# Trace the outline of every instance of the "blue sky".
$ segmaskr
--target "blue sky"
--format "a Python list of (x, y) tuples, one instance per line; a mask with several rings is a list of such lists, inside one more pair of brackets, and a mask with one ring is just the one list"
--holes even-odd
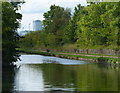
[(31, 31), (33, 28), (32, 24), (33, 20), (43, 20), (44, 18), (43, 19), (43, 14), (48, 11), (50, 6), (54, 4), (57, 5), (58, 5), (65, 8), (70, 8), (73, 13), (74, 9), (74, 8), (77, 4), (86, 5), (86, 0), (24, 0), (27, 2), (21, 6), (21, 10), (18, 12), (22, 13), (23, 17), (21, 22), (21, 26), (20, 30), (29, 30), (29, 25), (30, 23), (30, 27)]

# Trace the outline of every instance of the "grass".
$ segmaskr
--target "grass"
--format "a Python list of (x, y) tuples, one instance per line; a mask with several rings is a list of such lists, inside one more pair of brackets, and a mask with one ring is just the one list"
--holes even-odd
[(90, 54), (84, 53), (80, 53), (68, 52), (54, 52), (56, 53), (60, 54), (58, 53), (63, 53), (76, 54), (81, 54), (86, 55), (90, 55), (103, 56), (109, 56), (112, 57), (110, 56), (114, 57), (118, 57), (118, 55), (111, 55), (99, 54)]
[[(72, 51), (71, 53), (69, 52), (48, 52), (50, 53), (46, 52), (43, 52), (30, 49), (25, 49), (27, 50), (21, 49), (17, 49), (21, 52), (22, 52), (30, 54), (37, 54), (49, 56), (57, 56), (62, 57), (63, 56), (65, 58), (71, 57), (72, 58), (80, 58), (87, 59), (91, 59), (99, 61), (103, 61), (104, 63), (104, 61), (113, 62), (117, 62), (120, 60), (117, 58), (101, 57), (91, 56), (85, 56), (86, 54), (84, 55), (73, 55)], [(86, 55), (102, 55), (103, 56), (102, 54), (88, 54)], [(67, 54), (60, 54), (62, 53), (69, 53)], [(85, 54), (83, 53), (76, 53), (79, 54)], [(104, 55), (104, 56), (108, 56), (108, 55)], [(109, 56), (113, 56), (111, 55), (110, 55)], [(75, 54), (75, 53), (74, 52), (74, 54)], [(115, 57), (116, 57), (116, 56), (115, 55)]]

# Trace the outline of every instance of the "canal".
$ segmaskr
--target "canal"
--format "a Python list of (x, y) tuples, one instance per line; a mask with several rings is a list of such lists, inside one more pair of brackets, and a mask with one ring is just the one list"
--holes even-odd
[(120, 89), (120, 84), (119, 86), (120, 79), (120, 75), (119, 68), (115, 67), (116, 68), (113, 67), (95, 63), (87, 62), (83, 61), (66, 59), (62, 58), (45, 56), (39, 55), (29, 55), (23, 54), (25, 55), (21, 55), (21, 61), (18, 61), (18, 64), (21, 65), (19, 69), (15, 69), (15, 73), (11, 76), (12, 80), (11, 82), (7, 82), (6, 80), (5, 84), (6, 89), (10, 89), (10, 91), (119, 91)]

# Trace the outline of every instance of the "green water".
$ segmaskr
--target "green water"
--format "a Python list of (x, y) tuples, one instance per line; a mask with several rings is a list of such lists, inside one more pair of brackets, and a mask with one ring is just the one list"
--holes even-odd
[[(32, 56), (24, 55), (22, 56), (23, 60), (21, 63), (21, 65), (20, 69), (15, 70), (15, 74), (13, 75), (12, 76), (13, 80), (12, 84), (9, 84), (11, 88), (12, 91), (56, 91), (54, 90), (59, 91), (120, 91), (120, 83), (119, 85), (120, 79), (120, 75), (119, 68), (117, 67), (112, 67), (99, 64), (92, 63), (74, 60), (62, 59), (54, 57), (49, 57), (30, 55)], [(7, 86), (7, 82), (5, 82), (6, 84)], [(35, 62), (34, 60), (35, 57)]]

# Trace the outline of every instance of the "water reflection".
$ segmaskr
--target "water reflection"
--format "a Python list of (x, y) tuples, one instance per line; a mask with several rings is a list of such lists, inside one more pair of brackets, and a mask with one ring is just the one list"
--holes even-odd
[(44, 57), (43, 59), (44, 56), (38, 55), (21, 55), (20, 58), (22, 60), (17, 62), (20, 64), (42, 64), (43, 62)]
[(14, 78), (15, 72), (14, 74), (14, 69), (8, 67), (6, 68), (7, 67), (2, 67), (2, 93), (4, 91), (5, 92), (14, 90), (13, 89), (13, 85), (14, 87), (13, 81), (14, 83)]
[(67, 65), (73, 65), (84, 64), (88, 64), (88, 62), (81, 61), (77, 60), (73, 60), (61, 58), (55, 57), (46, 56), (36, 55), (23, 55), (19, 58), (22, 60), (17, 62), (20, 64), (37, 64), (50, 63), (62, 64)]
[(44, 75), (45, 73), (44, 77), (45, 81), (43, 82), (49, 82), (52, 86), (54, 88), (64, 88), (62, 89), (69, 88), (73, 88), (73, 91), (117, 91), (119, 88), (118, 83), (119, 85), (118, 80), (118, 71), (114, 70), (106, 69), (97, 68), (99, 67), (95, 64), (89, 65), (68, 66), (52, 64), (48, 64), (50, 65), (44, 67)]
[[(120, 76), (119, 69), (114, 69), (97, 64), (91, 64), (86, 62), (74, 60), (61, 59), (61, 58), (44, 56), (34, 55), (24, 55), (20, 57), (22, 57), (22, 61), (18, 63), (22, 64), (21, 65), (20, 69), (16, 70), (16, 72), (14, 82), (14, 86), (13, 90), (22, 91), (64, 91), (116, 91), (120, 90), (119, 82)], [(70, 63), (69, 65), (67, 64)]]
[(43, 73), (41, 69), (41, 68), (34, 67), (31, 65), (22, 65), (20, 69), (18, 69), (20, 70), (16, 72), (14, 84), (15, 86), (14, 85), (14, 90), (18, 91), (16, 90), (23, 91), (41, 91), (39, 90), (43, 91), (44, 90), (43, 87), (44, 89), (43, 75), (42, 76)]

